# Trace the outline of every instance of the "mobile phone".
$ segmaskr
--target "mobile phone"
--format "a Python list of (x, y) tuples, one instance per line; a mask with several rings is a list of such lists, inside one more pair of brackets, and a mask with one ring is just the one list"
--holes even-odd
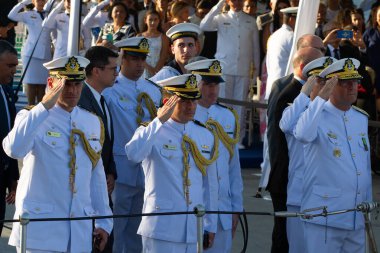
[(337, 31), (337, 38), (342, 39), (349, 39), (353, 38), (353, 31), (349, 30), (341, 30)]

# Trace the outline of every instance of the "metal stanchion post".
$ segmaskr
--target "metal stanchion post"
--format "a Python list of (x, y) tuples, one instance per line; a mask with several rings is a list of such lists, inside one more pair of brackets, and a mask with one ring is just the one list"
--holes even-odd
[(20, 216), (20, 245), (21, 253), (26, 253), (26, 249), (27, 233), (27, 225), (29, 222), (29, 214), (27, 213), (22, 213)]
[(203, 232), (204, 234), (203, 227), (203, 217), (205, 214), (205, 209), (203, 205), (196, 205), (198, 206), (194, 207), (195, 214), (197, 218), (197, 253), (203, 253)]

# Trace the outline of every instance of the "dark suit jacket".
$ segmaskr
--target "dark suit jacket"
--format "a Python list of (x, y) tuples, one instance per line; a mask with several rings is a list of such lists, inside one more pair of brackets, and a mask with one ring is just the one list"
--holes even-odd
[(292, 103), (299, 94), (303, 85), (297, 80), (294, 77), (289, 84), (283, 89), (279, 95), (277, 103), (275, 107), (274, 116), (273, 137), (275, 141), (275, 145), (278, 147), (277, 152), (273, 153), (269, 153), (270, 157), (271, 170), (270, 174), (267, 188), (269, 192), (286, 196), (287, 191), (288, 175), (288, 168), (289, 162), (287, 142), (284, 134), (279, 127), (279, 123), (282, 117), (283, 110), (288, 106), (288, 103)]
[[(1, 144), (0, 153), (0, 178), (5, 178), (6, 180), (5, 181), (6, 185), (1, 185), (0, 187), (10, 187), (13, 180), (14, 181), (15, 181), (19, 179), (19, 175), (18, 164), (16, 159), (12, 159), (7, 156), (4, 151), (2, 146)], [(11, 120), (11, 127), (13, 127), (14, 122), (16, 114), (15, 101), (15, 99), (13, 91), (11, 86), (9, 85), (2, 85), (1, 87), (3, 88), (7, 101), (8, 108)], [(6, 136), (0, 136), (1, 143)], [(4, 115), (0, 116), (4, 119)], [(3, 132), (2, 130), (1, 133)]]
[(275, 113), (278, 100), (280, 94), (285, 87), (290, 84), (293, 79), (293, 74), (291, 74), (277, 80), (273, 83), (271, 92), (268, 101), (267, 117), (268, 115), (267, 132), (268, 146), (269, 154), (269, 158), (272, 164), (271, 158), (275, 157), (278, 152), (282, 152), (282, 148), (278, 145), (277, 144), (277, 140), (274, 134), (275, 132)]
[[(92, 93), (89, 87), (84, 83), (79, 103), (78, 101), (78, 106), (96, 114), (102, 119), (104, 125), (105, 131), (105, 138), (102, 151), (102, 158), (105, 171), (106, 175), (113, 174), (116, 180), (117, 176), (116, 168), (113, 156), (113, 139), (112, 116), (111, 119), (111, 131), (109, 131), (107, 122), (99, 105)], [(110, 137), (109, 132), (112, 132)]]

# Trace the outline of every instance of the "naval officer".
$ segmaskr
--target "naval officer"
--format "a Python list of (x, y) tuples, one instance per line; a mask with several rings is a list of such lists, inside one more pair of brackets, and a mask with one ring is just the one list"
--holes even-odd
[[(324, 80), (317, 75), (324, 69), (333, 63), (337, 59), (330, 57), (322, 57), (312, 61), (305, 66), (302, 71), (302, 76), (308, 77), (306, 83), (302, 86), (300, 94), (296, 97), (292, 104), (285, 109), (280, 120), (279, 125), (280, 129), (285, 135), (287, 143), (289, 160), (288, 171), (287, 196), (286, 204), (288, 212), (300, 212), (301, 200), (303, 192), (302, 188), (304, 168), (305, 166), (303, 152), (303, 144), (294, 138), (293, 131), (295, 126), (301, 114), (307, 107), (311, 99), (314, 99), (317, 94), (318, 89), (324, 84)], [(306, 252), (304, 240), (300, 240), (303, 236), (303, 225), (301, 220), (298, 218), (287, 218), (286, 223), (286, 230), (289, 246), (289, 252)]]
[[(162, 108), (158, 111), (157, 116), (152, 122), (146, 123), (136, 131), (130, 142), (125, 147), (128, 158), (136, 162), (141, 162), (145, 175), (145, 189), (143, 213), (152, 213), (186, 211), (192, 211), (196, 205), (201, 204), (205, 206), (206, 210), (217, 210), (217, 189), (215, 161), (218, 155), (218, 146), (219, 142), (215, 134), (198, 121), (193, 121), (197, 103), (201, 95), (196, 83), (200, 80), (200, 75), (185, 74), (160, 81), (159, 85), (163, 86), (164, 92), (170, 97)], [(196, 216), (191, 215), (163, 216), (144, 216), (137, 232), (143, 236), (143, 253), (191, 253), (196, 252)], [(216, 228), (216, 215), (205, 215), (205, 230), (209, 232), (209, 238), (208, 243), (211, 248)]]
[[(77, 107), (85, 75), (84, 70), (89, 61), (83, 57), (71, 56), (56, 59), (44, 65), (49, 71), (48, 85), (49, 90), (41, 102), (29, 110), (21, 110), (16, 117), (14, 128), (3, 141), (3, 147), (6, 154), (13, 158), (23, 159), (23, 166), (16, 195), (16, 209), (14, 217), (17, 220), (22, 213), (28, 213), (30, 218), (63, 218), (102, 215), (112, 215), (108, 202), (107, 186), (101, 156), (102, 146), (104, 139), (104, 128), (101, 119), (89, 112)], [(74, 221), (34, 222), (29, 223), (27, 231), (27, 252), (92, 252), (92, 224), (91, 220)], [(100, 240), (99, 249), (103, 249), (112, 228), (112, 219), (102, 219), (95, 222), (95, 233)], [(15, 246), (20, 250), (20, 224), (14, 222), (9, 244)]]
[[(118, 177), (116, 181), (112, 199), (114, 206), (114, 214), (118, 215), (136, 213), (141, 213), (143, 205), (144, 185), (144, 177), (140, 163), (131, 160), (126, 156), (124, 146), (130, 140), (141, 122), (150, 121), (156, 117), (156, 108), (161, 104), (161, 93), (158, 87), (141, 77), (144, 71), (144, 67), (149, 48), (148, 39), (141, 37), (133, 37), (114, 43), (123, 53), (120, 72), (113, 87), (105, 89), (103, 93), (113, 119), (114, 139), (113, 153)], [(118, 253), (129, 252), (140, 252), (142, 247), (141, 238), (136, 232), (142, 218), (128, 218), (118, 219), (114, 227), (114, 242), (113, 251)]]
[[(303, 196), (301, 202), (301, 211), (321, 206), (326, 206), (328, 211), (356, 208), (359, 203), (372, 200), (370, 153), (368, 134), (368, 114), (352, 105), (357, 99), (358, 81), (361, 77), (357, 70), (360, 64), (358, 60), (350, 58), (344, 58), (334, 63), (321, 72), (319, 76), (329, 79), (299, 119), (295, 128), (294, 135), (298, 140), (304, 143), (304, 154), (305, 166), (303, 186)], [(319, 217), (304, 221), (304, 232), (306, 247), (306, 252), (335, 252), (365, 252), (365, 227), (363, 214), (357, 211), (325, 217)]]
[[(244, 101), (248, 98), (248, 91), (251, 79), (255, 82), (257, 77), (260, 64), (260, 51), (259, 36), (255, 18), (247, 14), (242, 11), (243, 4), (244, 0), (220, 0), (218, 4), (214, 6), (201, 22), (200, 26), (203, 31), (217, 31), (218, 36), (217, 41), (217, 50), (215, 56), (216, 59), (226, 62), (229, 67), (224, 69), (225, 83), (225, 89), (221, 91), (221, 95), (223, 95), (227, 98)], [(245, 134), (245, 109), (241, 106), (233, 106), (239, 115), (241, 128), (239, 133), (240, 137), (239, 147), (243, 149), (242, 141)], [(225, 13), (221, 13), (222, 9), (225, 4), (229, 6), (230, 10)], [(253, 70), (253, 74), (251, 77), (251, 70)]]
[(171, 77), (180, 75), (186, 73), (184, 66), (188, 63), (189, 60), (197, 55), (199, 51), (198, 36), (200, 35), (201, 31), (198, 25), (190, 23), (180, 23), (172, 27), (166, 32), (166, 36), (169, 37), (171, 46), (171, 51), (175, 58), (171, 61), (152, 77), (149, 79), (155, 82)]
[[(199, 88), (202, 96), (199, 100), (194, 118), (214, 129), (219, 137), (219, 156), (216, 162), (218, 181), (218, 211), (230, 211), (239, 212), (243, 211), (243, 201), (242, 197), (243, 187), (239, 157), (239, 153), (237, 145), (239, 138), (239, 125), (237, 113), (232, 109), (216, 103), (219, 92), (219, 83), (224, 82), (222, 75), (222, 66), (219, 60), (213, 59), (205, 59), (187, 64), (185, 68), (193, 74), (198, 74), (203, 78), (199, 83)], [(239, 215), (235, 214), (222, 214), (218, 216), (218, 227), (213, 246), (204, 252), (211, 253), (226, 253), (231, 252), (232, 243), (232, 239), (237, 227), (239, 219)]]

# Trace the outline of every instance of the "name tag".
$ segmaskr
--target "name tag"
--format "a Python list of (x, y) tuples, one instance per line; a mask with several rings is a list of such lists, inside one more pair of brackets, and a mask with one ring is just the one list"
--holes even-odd
[(177, 150), (177, 147), (173, 145), (165, 144), (163, 146), (164, 149), (171, 150)]
[(96, 134), (91, 134), (89, 140), (92, 141), (99, 141), (100, 140)]
[(230, 25), (232, 23), (222, 23), (225, 25)]
[(46, 134), (48, 134), (46, 135), (51, 137), (60, 138), (61, 137), (61, 133), (57, 132), (49, 131), (48, 130)]
[(333, 139), (337, 139), (337, 135), (331, 132), (329, 132), (327, 133), (328, 137), (329, 137)]
[(31, 19), (36, 19), (38, 17), (34, 16), (30, 16)]

